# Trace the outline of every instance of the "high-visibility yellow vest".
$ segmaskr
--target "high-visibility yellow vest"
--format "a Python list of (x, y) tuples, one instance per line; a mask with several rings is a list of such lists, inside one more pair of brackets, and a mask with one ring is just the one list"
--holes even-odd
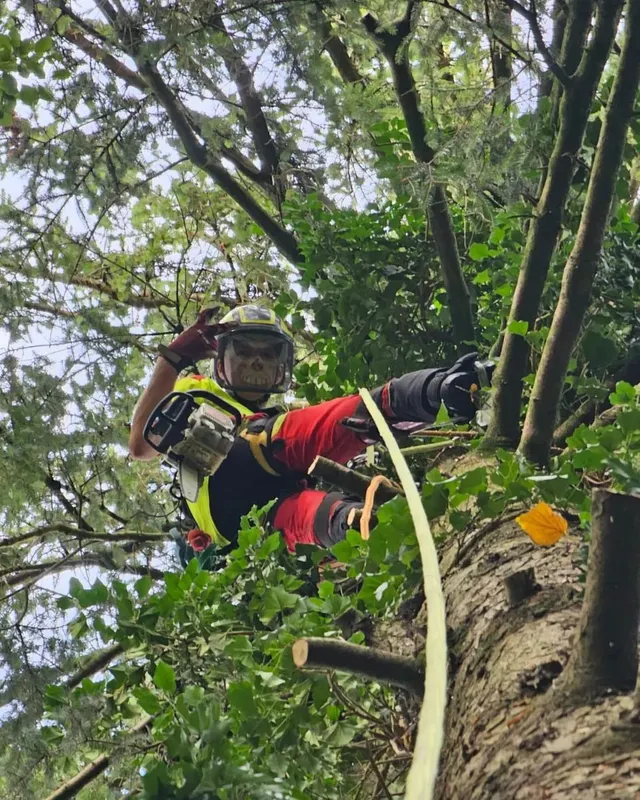
[[(229, 544), (228, 540), (219, 532), (213, 520), (210, 508), (209, 485), (210, 476), (206, 476), (194, 502), (185, 499), (190, 512), (199, 529), (209, 534), (216, 546), (223, 547)], [(190, 375), (185, 377), (178, 379), (174, 387), (174, 391), (204, 390), (211, 392), (237, 409), (244, 418), (257, 413), (245, 406), (222, 388), (210, 377)], [(195, 401), (199, 404), (206, 401), (200, 398)]]

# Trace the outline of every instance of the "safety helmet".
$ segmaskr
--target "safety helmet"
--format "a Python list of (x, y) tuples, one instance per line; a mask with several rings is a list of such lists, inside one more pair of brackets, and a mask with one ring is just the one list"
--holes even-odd
[(293, 340), (285, 325), (270, 309), (254, 305), (243, 305), (233, 309), (220, 320), (220, 324), (229, 328), (216, 337), (217, 349), (214, 361), (214, 378), (223, 388), (237, 392), (281, 393), (287, 391), (291, 383), (294, 349)]

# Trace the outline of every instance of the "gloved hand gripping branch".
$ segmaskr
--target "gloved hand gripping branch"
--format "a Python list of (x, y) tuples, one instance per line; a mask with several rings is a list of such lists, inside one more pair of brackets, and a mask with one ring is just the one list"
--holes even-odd
[(461, 357), (448, 369), (425, 370), (430, 373), (426, 379), (422, 391), (424, 408), (435, 416), (440, 408), (441, 404), (445, 406), (453, 422), (470, 422), (479, 408), (474, 397), (479, 390), (489, 388), (495, 364), (488, 361), (479, 361), (477, 352), (472, 352)]
[[(442, 403), (454, 424), (471, 421), (479, 409), (478, 390), (489, 388), (494, 366), (492, 362), (478, 360), (477, 352), (461, 356), (450, 368), (436, 368), (419, 370), (391, 380), (382, 387), (373, 391), (372, 397), (396, 431), (408, 433), (434, 422)], [(368, 441), (377, 442), (377, 435), (366, 410), (360, 404), (355, 415), (342, 421), (344, 425), (360, 433)]]

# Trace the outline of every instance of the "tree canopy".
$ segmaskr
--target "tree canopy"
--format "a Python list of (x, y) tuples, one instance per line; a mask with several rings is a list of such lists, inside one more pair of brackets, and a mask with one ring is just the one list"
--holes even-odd
[[(483, 465), (457, 478), (437, 472), (427, 452), (408, 454), (441, 540), (542, 498), (575, 516), (589, 532), (589, 487), (600, 480), (624, 491), (638, 491), (640, 332), (638, 33), (632, 2), (593, 0), (410, 0), (402, 3), (317, 0), (47, 2), (5, 4), (0, 11), (1, 238), (0, 245), (0, 576), (3, 580), (0, 791), (14, 798), (102, 797), (303, 798), (383, 797), (402, 791), (415, 731), (415, 707), (384, 686), (296, 670), (288, 651), (298, 637), (338, 635), (363, 643), (370, 617), (389, 626), (419, 589), (420, 563), (405, 501), (399, 497), (381, 509), (375, 536), (366, 544), (354, 531), (333, 552), (344, 565), (322, 572), (319, 550), (288, 554), (277, 534), (266, 535), (259, 511), (244, 521), (238, 549), (220, 572), (201, 571), (195, 561), (180, 574), (171, 535), (176, 509), (168, 472), (155, 463), (130, 463), (126, 449), (132, 412), (158, 348), (191, 324), (200, 308), (265, 302), (288, 320), (296, 338), (295, 394), (311, 403), (376, 385), (403, 372), (450, 362), (463, 351), (499, 358), (492, 420), (481, 447), (500, 448), (496, 468)], [(589, 427), (606, 408), (617, 419), (609, 426)], [(454, 439), (455, 447), (477, 447), (479, 436)], [(86, 787), (63, 789), (87, 768)]]

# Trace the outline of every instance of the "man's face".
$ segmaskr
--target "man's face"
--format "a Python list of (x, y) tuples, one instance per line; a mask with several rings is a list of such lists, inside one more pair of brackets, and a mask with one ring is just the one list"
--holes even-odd
[(255, 332), (241, 333), (231, 336), (224, 353), (224, 371), (229, 383), (233, 388), (237, 387), (243, 394), (256, 392), (258, 397), (269, 392), (282, 381), (284, 371), (285, 345), (276, 337)]

